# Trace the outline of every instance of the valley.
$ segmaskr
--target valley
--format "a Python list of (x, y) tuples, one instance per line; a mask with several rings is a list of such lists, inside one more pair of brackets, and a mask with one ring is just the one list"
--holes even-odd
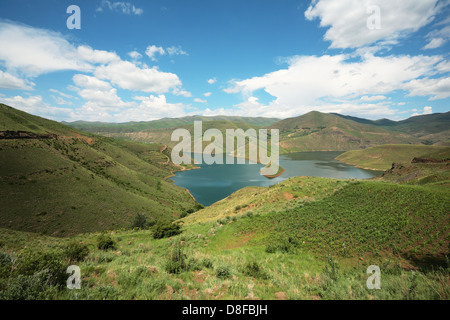
[[(5, 105), (0, 107), (0, 187), (0, 299), (157, 299), (167, 300), (196, 299), (284, 300), (357, 299), (449, 299), (449, 249), (450, 203), (449, 150), (447, 133), (426, 127), (417, 136), (406, 130), (396, 133), (383, 126), (331, 114), (313, 112), (301, 117), (279, 121), (280, 145), (286, 156), (312, 158), (314, 153), (294, 154), (299, 151), (339, 151), (338, 160), (362, 168), (382, 170), (383, 174), (367, 179), (290, 176), (265, 186), (247, 186), (204, 208), (184, 189), (167, 179), (177, 171), (192, 169), (195, 165), (179, 167), (171, 162), (170, 127), (134, 132), (118, 133), (103, 131), (98, 135), (28, 114)], [(206, 127), (274, 128), (278, 125), (266, 119), (238, 121), (223, 119), (203, 122)], [(66, 268), (74, 263), (81, 269), (81, 290), (70, 290), (65, 287)], [(366, 269), (371, 265), (379, 265), (382, 275), (381, 290), (368, 290)], [(430, 137), (440, 140), (429, 146)], [(191, 131), (191, 124), (181, 125)]]

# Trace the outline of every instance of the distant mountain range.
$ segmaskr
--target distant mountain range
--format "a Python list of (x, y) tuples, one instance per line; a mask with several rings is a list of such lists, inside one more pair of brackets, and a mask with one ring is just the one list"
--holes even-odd
[(210, 117), (194, 116), (175, 119), (164, 119), (147, 122), (134, 122), (118, 124), (112, 123), (84, 122), (75, 122), (66, 124), (81, 130), (106, 136), (137, 141), (162, 143), (172, 147), (176, 144), (169, 139), (174, 128), (183, 127), (193, 132), (193, 122), (201, 119), (204, 123), (203, 129), (216, 128), (220, 130), (241, 128), (245, 130), (249, 128), (267, 128), (280, 130), (280, 153), (287, 153), (305, 151), (341, 151), (356, 150), (384, 144), (411, 144), (450, 145), (450, 112), (438, 114), (416, 116), (399, 122), (385, 119), (375, 121), (332, 113), (330, 114), (313, 111), (301, 116), (282, 120), (271, 118), (231, 117), (224, 116)]

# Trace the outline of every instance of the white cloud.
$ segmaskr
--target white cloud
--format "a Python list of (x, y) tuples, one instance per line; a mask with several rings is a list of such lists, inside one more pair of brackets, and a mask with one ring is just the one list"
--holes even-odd
[(9, 105), (15, 108), (26, 112), (32, 114), (41, 116), (46, 118), (53, 119), (68, 119), (70, 115), (71, 109), (50, 106), (49, 104), (44, 102), (41, 96), (37, 95), (38, 96), (31, 96), (25, 97), (21, 96), (17, 96), (5, 98), (0, 98), (0, 101), (5, 104)]
[(440, 78), (432, 79), (428, 78), (416, 79), (411, 81), (404, 85), (404, 89), (409, 90), (409, 96), (430, 96), (429, 100), (433, 100), (444, 99), (450, 97), (450, 77), (442, 77)]
[(0, 70), (0, 88), (7, 89), (31, 90), (32, 90), (34, 86), (34, 83), (26, 81), (22, 79), (20, 79), (6, 72), (4, 72)]
[(101, 50), (95, 50), (88, 46), (79, 46), (77, 49), (78, 52), (80, 57), (84, 60), (89, 62), (94, 63), (106, 64), (111, 62), (120, 60), (119, 56), (115, 53)]
[[(447, 26), (439, 30), (434, 30), (425, 37), (429, 40), (428, 44), (423, 47), (424, 50), (429, 49), (434, 49), (440, 47), (446, 43), (450, 38), (450, 25), (447, 25)], [(450, 20), (449, 22), (446, 23), (450, 23)]]
[(217, 82), (217, 79), (216, 78), (212, 78), (206, 81), (210, 84), (213, 84)]
[(58, 105), (72, 105), (74, 104), (70, 101), (68, 101), (59, 96), (51, 95), (51, 96)]
[(163, 93), (167, 92), (171, 89), (181, 86), (181, 82), (176, 74), (163, 72), (159, 71), (156, 67), (152, 68), (148, 68), (146, 67), (140, 68), (128, 61), (115, 61), (109, 64), (97, 67), (94, 73), (95, 76), (100, 79), (107, 80), (123, 89), (132, 90), (137, 90), (146, 92)]
[[(414, 113), (410, 116), (414, 117), (412, 116), (424, 115), (428, 115), (433, 113), (432, 108), (431, 106), (428, 106), (424, 107), (423, 113)], [(418, 111), (415, 109), (411, 110), (414, 111)]]
[(152, 61), (157, 61), (156, 56), (155, 58), (156, 54), (162, 55), (164, 55), (166, 54), (165, 50), (161, 47), (158, 47), (154, 45), (150, 45), (152, 46), (148, 46), (145, 53)]
[(108, 90), (112, 87), (111, 86), (108, 82), (100, 80), (95, 77), (79, 74), (77, 74), (73, 76), (73, 80), (76, 86), (78, 86), (84, 88), (102, 90)]
[[(435, 98), (443, 98), (450, 95), (447, 80), (423, 79), (416, 83), (417, 78), (438, 74), (437, 66), (444, 58), (437, 56), (394, 56), (378, 57), (368, 54), (358, 61), (348, 62), (348, 55), (324, 56), (303, 56), (290, 58), (288, 68), (269, 73), (262, 76), (238, 81), (232, 81), (229, 88), (223, 90), (228, 93), (241, 93), (246, 101), (235, 107), (253, 110), (254, 115), (261, 115), (282, 117), (302, 114), (312, 110), (331, 112), (340, 112), (348, 114), (391, 115), (393, 111), (384, 95), (391, 93), (396, 90), (408, 90), (411, 95), (431, 95)], [(275, 98), (266, 106), (253, 99), (255, 92), (262, 89)], [(426, 81), (430, 81), (425, 88), (420, 89)], [(367, 103), (379, 100), (379, 103)]]
[(142, 58), (142, 56), (139, 52), (135, 51), (131, 51), (133, 52), (129, 52), (128, 54), (132, 59), (137, 60)]
[[(380, 41), (385, 41), (390, 44), (396, 43), (402, 37), (410, 33), (418, 30), (432, 21), (436, 13), (438, 13), (441, 7), (438, 3), (438, 0), (379, 0), (375, 1), (371, 0), (315, 0), (309, 7), (305, 13), (305, 17), (309, 20), (320, 19), (320, 27), (329, 27), (325, 34), (324, 39), (332, 42), (330, 48), (355, 48), (370, 45)], [(368, 8), (373, 5), (377, 5), (380, 9), (381, 25), (379, 29), (370, 30), (367, 26), (367, 21), (370, 17), (372, 13), (368, 13)], [(447, 5), (442, 1), (442, 5)]]
[(370, 96), (372, 97), (366, 96), (362, 96), (360, 99), (360, 101), (368, 102), (371, 101), (378, 101), (388, 99), (384, 96), (380, 95), (376, 96)]
[(211, 92), (207, 92), (203, 94), (205, 97), (208, 97), (212, 95), (212, 93)]
[(194, 101), (198, 103), (207, 103), (207, 100), (204, 100), (199, 98), (195, 98)]
[(180, 90), (179, 88), (175, 88), (172, 93), (175, 95), (180, 96), (188, 97), (192, 97), (192, 93), (188, 91), (184, 90)]
[(77, 49), (65, 39), (61, 34), (47, 30), (35, 28), (10, 22), (0, 21), (0, 41), (3, 45), (0, 46), (0, 62), (2, 62), (8, 71), (19, 71), (28, 76), (37, 76), (41, 74), (57, 71), (66, 70), (71, 70), (88, 71), (94, 68), (81, 57)]
[(188, 55), (187, 52), (183, 51), (181, 47), (177, 47), (173, 46), (172, 47), (166, 48), (167, 53), (171, 56), (176, 55)]
[(144, 9), (135, 7), (134, 5), (128, 2), (121, 2), (117, 1), (117, 2), (105, 0), (103, 0), (100, 5), (101, 6), (97, 7), (96, 12), (103, 12), (104, 9), (109, 9), (110, 11), (114, 11), (119, 13), (128, 14), (141, 15), (143, 14), (143, 10)]
[(50, 92), (56, 93), (61, 96), (68, 99), (77, 99), (71, 95), (67, 94), (55, 89), (49, 89)]

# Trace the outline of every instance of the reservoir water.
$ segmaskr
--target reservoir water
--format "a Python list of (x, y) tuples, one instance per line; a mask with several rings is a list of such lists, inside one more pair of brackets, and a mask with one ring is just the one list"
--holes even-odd
[(271, 179), (265, 177), (260, 174), (261, 164), (216, 164), (210, 165), (202, 164), (198, 165), (200, 169), (176, 172), (175, 176), (171, 178), (176, 185), (184, 188), (190, 191), (197, 201), (203, 205), (208, 206), (228, 196), (239, 189), (249, 186), (262, 186), (266, 187), (280, 182), (291, 177), (300, 176), (311, 176), (342, 179), (347, 179), (351, 178), (360, 179), (367, 179), (380, 174), (380, 172), (362, 169), (340, 162), (334, 159), (343, 152), (299, 152), (280, 156), (280, 164), (286, 171), (278, 177)]

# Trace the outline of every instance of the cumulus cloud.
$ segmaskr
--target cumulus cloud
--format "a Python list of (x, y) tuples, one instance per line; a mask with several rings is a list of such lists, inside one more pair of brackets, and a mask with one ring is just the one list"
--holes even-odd
[[(448, 4), (437, 0), (399, 0), (395, 1), (387, 0), (360, 0), (356, 1), (352, 0), (315, 0), (305, 12), (305, 17), (309, 20), (320, 19), (320, 26), (328, 28), (325, 34), (324, 39), (331, 42), (331, 48), (355, 48), (370, 45), (379, 41), (383, 41), (392, 44), (397, 42), (400, 38), (418, 30), (432, 21), (442, 6)], [(381, 23), (380, 28), (368, 29), (367, 22), (373, 13), (368, 9), (375, 4), (380, 10)]]
[(137, 60), (142, 58), (142, 56), (139, 52), (135, 51), (131, 51), (133, 52), (129, 52), (128, 54), (132, 59)]
[(26, 112), (32, 114), (41, 116), (46, 118), (53, 119), (69, 119), (71, 111), (71, 109), (51, 106), (47, 103), (43, 101), (42, 97), (39, 95), (35, 96), (31, 96), (25, 97), (19, 95), (12, 97), (4, 98), (0, 97), (0, 102), (9, 105), (13, 106), (18, 109)]
[(33, 89), (34, 83), (26, 81), (8, 73), (0, 70), (0, 88), (7, 89), (31, 90)]
[(98, 63), (102, 64), (106, 64), (111, 62), (120, 60), (119, 56), (115, 53), (102, 50), (95, 50), (88, 46), (79, 46), (77, 49), (78, 52), (80, 57), (85, 61), (98, 64)]
[(213, 84), (217, 82), (217, 79), (216, 78), (212, 78), (206, 81), (210, 84)]
[(165, 50), (161, 47), (158, 47), (154, 45), (150, 45), (152, 46), (148, 46), (145, 53), (152, 61), (157, 61), (156, 56), (157, 54), (161, 55), (165, 55), (166, 54)]
[(204, 100), (199, 98), (195, 98), (194, 101), (198, 103), (207, 103), (207, 100)]
[(92, 65), (83, 58), (75, 47), (64, 38), (61, 34), (47, 30), (35, 28), (24, 25), (4, 21), (0, 21), (0, 43), (5, 44), (0, 46), (0, 60), (7, 70), (19, 71), (28, 76), (37, 76), (41, 74), (57, 71), (66, 70), (71, 70), (88, 71), (93, 69)]
[[(385, 115), (393, 114), (385, 95), (397, 90), (408, 90), (410, 95), (431, 95), (433, 99), (449, 97), (448, 78), (436, 79), (425, 78), (440, 72), (436, 67), (444, 60), (440, 56), (393, 56), (379, 57), (369, 54), (362, 57), (358, 61), (348, 60), (349, 56), (341, 54), (333, 56), (327, 55), (318, 57), (314, 56), (304, 56), (294, 57), (288, 60), (289, 64), (288, 68), (272, 72), (259, 77), (255, 77), (239, 81), (232, 81), (225, 92), (230, 93), (241, 93), (246, 101), (235, 107), (254, 110), (259, 115), (263, 114), (273, 116), (279, 113), (278, 117), (298, 115), (313, 110), (359, 114), (363, 113)], [(262, 89), (273, 97), (273, 101), (264, 106), (254, 99), (254, 93)], [(369, 103), (379, 101), (379, 103)], [(425, 77), (419, 80), (415, 79)]]
[[(414, 117), (412, 116), (424, 115), (428, 115), (433, 113), (432, 108), (431, 106), (428, 106), (424, 107), (423, 113), (414, 113), (410, 116)], [(411, 111), (418, 111), (414, 109), (414, 110)]]
[(416, 79), (409, 82), (404, 85), (404, 89), (409, 90), (409, 96), (430, 96), (429, 100), (433, 100), (444, 99), (450, 97), (450, 77), (442, 77), (440, 78), (432, 79), (428, 78)]
[(141, 68), (128, 61), (115, 61), (109, 64), (97, 67), (94, 73), (96, 77), (103, 80), (107, 80), (123, 89), (157, 93), (163, 93), (180, 86), (182, 83), (176, 74), (163, 72), (159, 71), (156, 67), (150, 68), (145, 67)]

